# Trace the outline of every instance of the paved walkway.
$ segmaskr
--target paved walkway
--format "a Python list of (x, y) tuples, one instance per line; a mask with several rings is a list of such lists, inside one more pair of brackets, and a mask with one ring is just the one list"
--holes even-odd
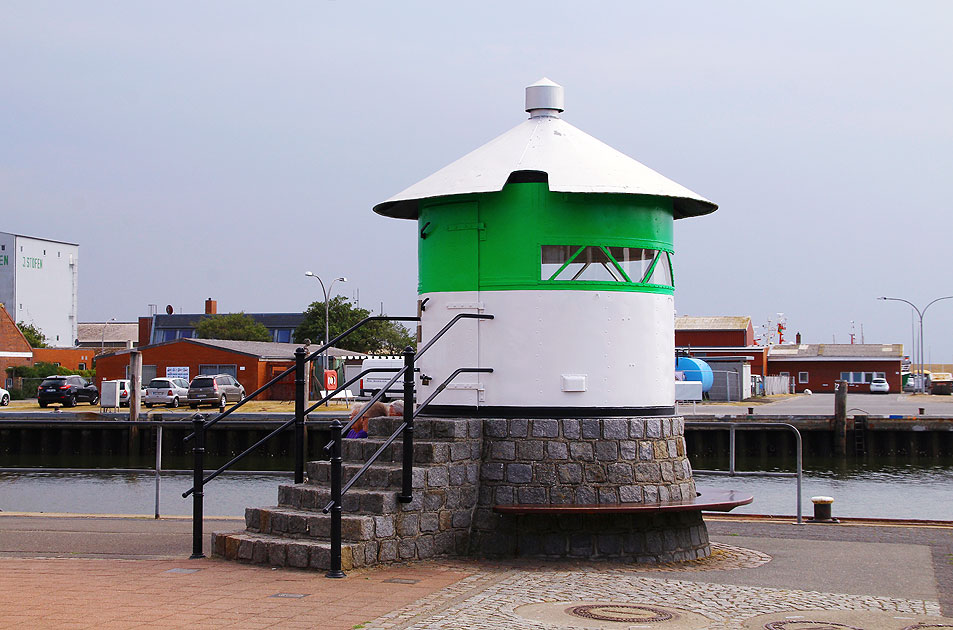
[[(214, 559), (191, 560), (188, 520), (0, 514), (0, 628), (362, 628), (379, 630), (613, 628), (820, 630), (841, 628), (915, 630), (953, 627), (953, 527), (842, 525), (794, 525), (786, 521), (708, 518), (714, 550), (711, 558), (689, 564), (655, 567), (602, 563), (487, 562), (453, 559), (352, 572), (344, 580), (330, 580), (317, 573), (241, 565)], [(207, 522), (207, 529), (236, 529), (241, 525), (234, 521)]]

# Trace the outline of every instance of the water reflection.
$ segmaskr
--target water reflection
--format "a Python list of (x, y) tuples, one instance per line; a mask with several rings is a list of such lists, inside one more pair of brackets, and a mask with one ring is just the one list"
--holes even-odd
[[(0, 511), (138, 514), (153, 515), (155, 503), (155, 472), (144, 471), (140, 473), (121, 472), (84, 473), (0, 473)], [(279, 484), (292, 482), (290, 476), (283, 474), (224, 474), (206, 485), (204, 509), (206, 516), (242, 516), (245, 507), (275, 505), (277, 501), (277, 488)], [(191, 515), (192, 499), (182, 499), (181, 494), (192, 486), (191, 474), (183, 473), (162, 473), (160, 480), (160, 515)]]

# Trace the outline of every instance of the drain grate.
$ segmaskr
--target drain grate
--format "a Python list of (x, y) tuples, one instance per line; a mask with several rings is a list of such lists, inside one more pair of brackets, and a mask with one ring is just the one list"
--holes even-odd
[(577, 617), (602, 621), (623, 622), (659, 622), (678, 618), (676, 614), (662, 609), (648, 606), (625, 604), (590, 604), (571, 607), (565, 610), (569, 614)]
[(386, 583), (407, 584), (415, 584), (421, 581), (417, 579), (399, 578), (391, 578), (382, 581)]
[(292, 593), (281, 592), (268, 596), (271, 598), (285, 598), (298, 599), (303, 598), (308, 596), (308, 594)]

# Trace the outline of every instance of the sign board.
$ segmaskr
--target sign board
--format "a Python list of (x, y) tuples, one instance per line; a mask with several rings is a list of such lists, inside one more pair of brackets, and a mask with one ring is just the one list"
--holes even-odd
[(166, 367), (166, 377), (171, 378), (182, 378), (188, 381), (190, 380), (189, 376), (190, 370), (188, 366), (183, 367)]
[(324, 370), (325, 382), (325, 389), (329, 391), (333, 391), (337, 389), (338, 385), (338, 381), (337, 372), (333, 370)]

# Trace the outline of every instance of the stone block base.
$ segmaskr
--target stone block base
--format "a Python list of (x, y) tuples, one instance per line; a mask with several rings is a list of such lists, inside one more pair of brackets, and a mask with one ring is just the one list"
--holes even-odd
[(533, 515), (498, 515), (495, 532), (472, 535), (470, 551), (473, 555), (495, 557), (510, 556), (557, 559), (568, 558), (603, 560), (624, 560), (645, 563), (680, 562), (702, 558), (710, 555), (708, 532), (699, 511), (682, 511), (645, 514)]

